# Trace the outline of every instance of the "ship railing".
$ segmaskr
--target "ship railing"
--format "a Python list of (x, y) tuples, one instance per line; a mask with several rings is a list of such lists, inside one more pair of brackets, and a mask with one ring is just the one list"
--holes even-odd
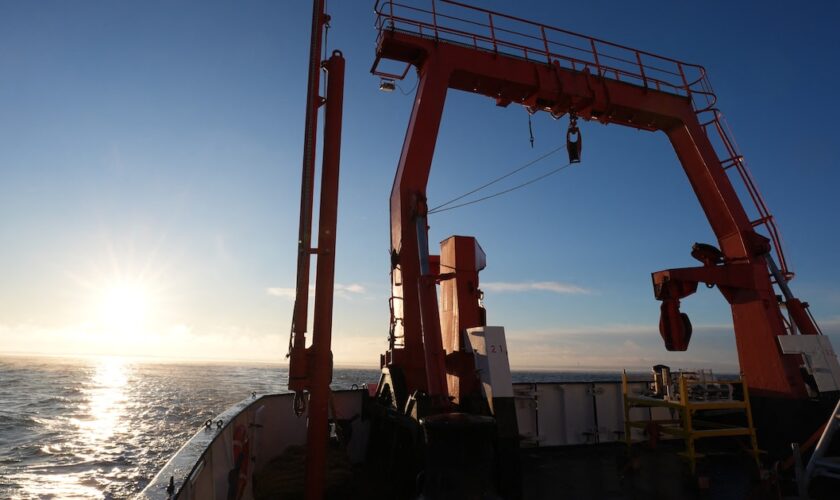
[(622, 81), (652, 89), (690, 97), (699, 111), (714, 107), (715, 97), (703, 67), (555, 27), (452, 0), (378, 0), (375, 5), (376, 20), (375, 25), (381, 36), (385, 31), (402, 31), (428, 38), (461, 44), (478, 49), (548, 64), (558, 63), (563, 67), (576, 71), (589, 71), (601, 77)]

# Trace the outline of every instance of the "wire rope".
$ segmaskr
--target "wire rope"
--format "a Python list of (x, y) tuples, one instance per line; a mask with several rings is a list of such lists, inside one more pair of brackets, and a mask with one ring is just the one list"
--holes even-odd
[(452, 199), (442, 204), (436, 206), (430, 209), (429, 213), (444, 211), (443, 208), (470, 195), (488, 187), (517, 173), (549, 157), (566, 148), (566, 145), (561, 145), (507, 173), (492, 180), (474, 189)]
[(430, 214), (438, 213), (474, 204), (500, 196), (522, 188), (539, 181), (557, 173), (571, 166), (573, 163), (568, 163), (563, 165), (530, 180), (507, 189), (473, 200), (444, 208), (437, 208), (433, 209), (428, 212)]

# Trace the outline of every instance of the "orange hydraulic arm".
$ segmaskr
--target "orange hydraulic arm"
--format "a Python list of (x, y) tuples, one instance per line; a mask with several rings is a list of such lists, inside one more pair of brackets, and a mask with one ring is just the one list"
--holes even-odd
[[(515, 103), (559, 117), (567, 113), (581, 118), (666, 133), (719, 243), (719, 259), (706, 259), (702, 267), (654, 273), (655, 296), (663, 302), (660, 329), (668, 349), (685, 350), (691, 330), (679, 312), (679, 300), (693, 292), (699, 282), (718, 286), (731, 306), (740, 363), (755, 395), (801, 399), (808, 395), (800, 370), (801, 357), (782, 353), (776, 337), (788, 334), (773, 284), (789, 277), (774, 224), (721, 122), (703, 68), (452, 1), (429, 1), (410, 7), (390, 0), (376, 4), (379, 34), (373, 73), (390, 80), (404, 77), (411, 65), (416, 67), (420, 80), (391, 195), (392, 296), (392, 346), (383, 358), (383, 366), (400, 366), (410, 390), (424, 390), (434, 397), (447, 396), (439, 314), (434, 274), (430, 272), (426, 212), (426, 187), (446, 95), (449, 88), (488, 96), (501, 106)], [(736, 167), (758, 209), (759, 219), (750, 220), (725, 170)], [(806, 311), (802, 307), (794, 320), (802, 333), (817, 331)], [(404, 73), (386, 73), (378, 68), (384, 59), (406, 64)], [(768, 266), (773, 245), (782, 268), (773, 282)], [(718, 132), (723, 161), (707, 132)], [(756, 233), (755, 226), (765, 225), (771, 239)], [(790, 296), (786, 303), (795, 306), (802, 303)]]

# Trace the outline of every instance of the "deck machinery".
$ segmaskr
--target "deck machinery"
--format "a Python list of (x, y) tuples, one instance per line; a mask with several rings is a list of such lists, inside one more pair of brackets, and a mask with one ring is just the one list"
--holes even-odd
[[(512, 452), (518, 446), (513, 398), (489, 398), (476, 374), (476, 358), (468, 346), (467, 330), (486, 326), (478, 275), (486, 256), (474, 237), (453, 236), (441, 244), (440, 255), (434, 255), (428, 245), (427, 181), (448, 89), (460, 90), (490, 97), (497, 106), (522, 105), (531, 113), (549, 112), (555, 119), (569, 115), (572, 127), (577, 119), (663, 132), (669, 139), (717, 239), (717, 245), (695, 244), (690, 254), (703, 264), (697, 267), (670, 269), (652, 273), (655, 298), (662, 302), (659, 328), (667, 350), (686, 351), (692, 328), (679, 303), (703, 284), (718, 288), (730, 306), (742, 374), (749, 384), (756, 414), (756, 426), (770, 429), (774, 423), (814, 433), (819, 416), (809, 420), (809, 406), (831, 405), (840, 387), (837, 360), (805, 303), (794, 296), (787, 284), (793, 276), (782, 250), (778, 231), (716, 106), (716, 98), (703, 67), (450, 0), (379, 0), (375, 7), (378, 38), (372, 71), (388, 89), (415, 67), (419, 82), (390, 198), (391, 248), (390, 348), (381, 356), (382, 378), (376, 394), (378, 422), (374, 429), (370, 453), (377, 454), (386, 476), (405, 483), (422, 471), (427, 496), (436, 497), (447, 486), (450, 492), (475, 493), (468, 484), (458, 484), (458, 473), (447, 475), (448, 454), (464, 459), (464, 450), (474, 449), (476, 464), (487, 451), (476, 445), (492, 434), (495, 458), (485, 466), (497, 472), (494, 490), (506, 497), (516, 497), (516, 464)], [(325, 295), (331, 295), (332, 262), (325, 265), (324, 277), (316, 286), (316, 314), (312, 348), (305, 349), (308, 262), (311, 254), (318, 254), (318, 279), (321, 280), (321, 259), (332, 260), (335, 219), (328, 220), (320, 236), (333, 246), (310, 249), (312, 144), (305, 148), (297, 309), (291, 350), (290, 389), (310, 392), (310, 428), (315, 422), (316, 407), (326, 416), (325, 384), (330, 378), (318, 373), (329, 369), (329, 323), (319, 332), (319, 314), (332, 314)], [(333, 157), (336, 163), (334, 175), (325, 170), (322, 183), (336, 181), (340, 96), (328, 99), (325, 166)], [(317, 96), (317, 59), (310, 65), (310, 94), (307, 115), (307, 141), (315, 126), (308, 115), (323, 103)], [(320, 32), (327, 17), (316, 0), (316, 17), (313, 19), (313, 54), (320, 52)], [(742, 184), (753, 206), (751, 218), (743, 207), (729, 174)], [(311, 448), (307, 459), (307, 483), (318, 482), (310, 468), (324, 468)], [(580, 135), (575, 128), (569, 134), (570, 153), (580, 154)], [(330, 101), (338, 101), (338, 122), (330, 118)], [(328, 70), (339, 66), (340, 53), (324, 63)], [(334, 208), (336, 194), (328, 193), (321, 203)], [(401, 65), (397, 71), (383, 69), (386, 65)]]

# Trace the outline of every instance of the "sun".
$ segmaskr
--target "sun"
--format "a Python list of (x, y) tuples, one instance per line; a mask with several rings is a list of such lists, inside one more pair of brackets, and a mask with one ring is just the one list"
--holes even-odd
[(120, 333), (140, 331), (148, 318), (150, 302), (148, 292), (145, 287), (138, 283), (123, 282), (108, 286), (103, 290), (99, 304), (99, 318), (103, 326)]

